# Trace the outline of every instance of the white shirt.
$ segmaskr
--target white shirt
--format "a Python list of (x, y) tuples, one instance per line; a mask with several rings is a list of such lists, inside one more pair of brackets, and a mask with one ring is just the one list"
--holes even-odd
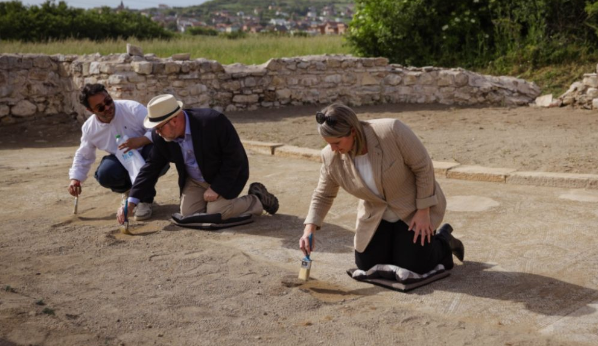
[(126, 135), (130, 138), (144, 136), (151, 140), (151, 131), (148, 131), (143, 125), (143, 121), (147, 113), (146, 107), (136, 101), (126, 100), (114, 100), (115, 115), (110, 123), (103, 123), (98, 120), (95, 114), (88, 118), (82, 127), (82, 134), (80, 146), (76, 152), (74, 157), (72, 166), (69, 172), (70, 179), (75, 179), (83, 182), (86, 180), (90, 169), (96, 158), (96, 149), (104, 150), (110, 154), (115, 154), (117, 150), (115, 135)]
[[(362, 179), (366, 185), (374, 194), (383, 199), (385, 198), (378, 190), (375, 183), (373, 175), (373, 169), (372, 169), (368, 154), (360, 155), (355, 157), (354, 161), (356, 168)], [(396, 222), (401, 219), (397, 214), (387, 207), (383, 215), (382, 219), (389, 222)]]

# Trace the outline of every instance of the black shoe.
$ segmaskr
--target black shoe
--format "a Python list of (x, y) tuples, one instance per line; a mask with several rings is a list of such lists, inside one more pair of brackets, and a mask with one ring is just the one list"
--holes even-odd
[(255, 195), (260, 201), (265, 211), (273, 216), (279, 208), (278, 200), (273, 194), (269, 193), (264, 185), (258, 182), (251, 183), (247, 194)]
[(459, 259), (462, 263), (464, 259), (464, 246), (462, 242), (458, 239), (452, 236), (452, 231), (453, 231), (452, 227), (448, 224), (443, 224), (438, 230), (437, 236), (445, 240), (448, 244), (450, 248), (452, 253)]

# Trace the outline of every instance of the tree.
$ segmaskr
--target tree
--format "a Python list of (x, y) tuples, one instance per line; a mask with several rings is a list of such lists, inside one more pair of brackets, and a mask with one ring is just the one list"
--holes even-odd
[(138, 13), (126, 11), (116, 12), (107, 6), (97, 9), (85, 10), (68, 7), (65, 2), (61, 1), (57, 4), (52, 1), (47, 1), (41, 5), (25, 7), (20, 1), (0, 2), (0, 39), (9, 40), (34, 41), (34, 42), (72, 38), (99, 40), (135, 37), (139, 39), (160, 38), (168, 38), (172, 35), (146, 17)]
[(598, 20), (590, 14), (598, 12), (598, 5), (589, 4), (586, 11), (586, 0), (402, 0), (356, 0), (356, 9), (347, 37), (350, 46), (355, 54), (363, 56), (386, 56), (391, 62), (412, 65), (466, 66), (482, 66), (493, 60), (508, 57), (519, 60), (523, 63), (539, 65), (562, 61), (564, 55), (575, 45), (593, 50), (598, 42), (598, 36), (589, 28), (594, 22), (598, 28)]

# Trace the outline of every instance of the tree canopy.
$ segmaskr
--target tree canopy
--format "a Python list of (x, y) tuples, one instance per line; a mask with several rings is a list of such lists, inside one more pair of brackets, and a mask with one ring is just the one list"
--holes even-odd
[(126, 11), (116, 11), (108, 7), (87, 10), (68, 7), (65, 2), (61, 1), (57, 4), (52, 1), (47, 1), (39, 6), (25, 6), (19, 1), (12, 1), (8, 2), (0, 2), (0, 40), (17, 40), (31, 42), (40, 42), (72, 38), (97, 40), (135, 37), (139, 39), (162, 38), (168, 38), (173, 35), (148, 18), (138, 13)]
[(363, 56), (384, 56), (394, 63), (422, 66), (428, 65), (469, 67), (486, 65), (493, 61), (510, 59), (510, 63), (518, 61), (537, 66), (558, 63), (574, 58), (582, 52), (593, 52), (598, 42), (598, 3), (584, 0), (376, 0), (356, 0), (356, 11), (350, 26), (348, 41), (354, 53)]

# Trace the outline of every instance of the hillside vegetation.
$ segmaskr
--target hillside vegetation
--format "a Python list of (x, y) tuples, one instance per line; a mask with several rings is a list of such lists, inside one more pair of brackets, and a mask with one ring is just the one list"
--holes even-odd
[(318, 11), (324, 7), (332, 5), (338, 8), (343, 8), (354, 3), (354, 0), (279, 0), (275, 1), (269, 0), (211, 0), (200, 5), (181, 8), (175, 8), (168, 11), (185, 15), (206, 16), (211, 13), (225, 10), (234, 13), (243, 12), (246, 14), (254, 13), (254, 10), (258, 9), (266, 12), (279, 10), (289, 15), (305, 16), (311, 7)]
[(405, 0), (275, 0), (213, 0), (198, 6), (160, 10), (179, 16), (199, 16), (220, 11), (229, 11), (239, 18), (249, 18), (238, 13), (247, 12), (262, 22), (271, 16), (290, 18), (320, 11), (331, 4), (337, 9), (354, 7), (355, 12), (346, 36), (292, 37), (284, 32), (277, 37), (266, 35), (235, 35), (221, 33), (213, 37), (174, 33), (161, 27), (155, 22), (135, 11), (117, 11), (106, 7), (90, 10), (70, 8), (63, 2), (47, 2), (40, 6), (24, 6), (18, 1), (0, 2), (0, 53), (27, 53), (62, 54), (123, 53), (127, 42), (141, 46), (145, 52), (164, 57), (177, 53), (190, 53), (193, 58), (203, 57), (224, 63), (259, 64), (273, 58), (320, 54), (351, 54), (367, 57), (386, 56), (391, 62), (411, 66), (461, 67), (486, 74), (515, 76), (536, 82), (547, 93), (559, 95), (586, 73), (594, 72), (598, 58), (598, 1), (576, 0)]
[(583, 73), (594, 72), (593, 66), (598, 60), (598, 1), (576, 0), (415, 0), (402, 1), (387, 0), (356, 0), (356, 10), (347, 36), (352, 52), (362, 56), (385, 56), (392, 62), (406, 65), (425, 66), (429, 65), (451, 67), (457, 66), (499, 75), (515, 75), (536, 81), (545, 91), (562, 92), (568, 85), (554, 84), (580, 78)]
[(172, 34), (150, 19), (138, 13), (126, 11), (118, 12), (108, 7), (102, 7), (98, 9), (85, 10), (69, 7), (63, 0), (58, 3), (47, 1), (39, 6), (25, 6), (19, 1), (0, 2), (0, 40), (7, 41), (43, 42), (53, 40), (70, 39), (68, 38), (99, 40), (134, 37), (138, 39), (161, 38), (170, 38)]

